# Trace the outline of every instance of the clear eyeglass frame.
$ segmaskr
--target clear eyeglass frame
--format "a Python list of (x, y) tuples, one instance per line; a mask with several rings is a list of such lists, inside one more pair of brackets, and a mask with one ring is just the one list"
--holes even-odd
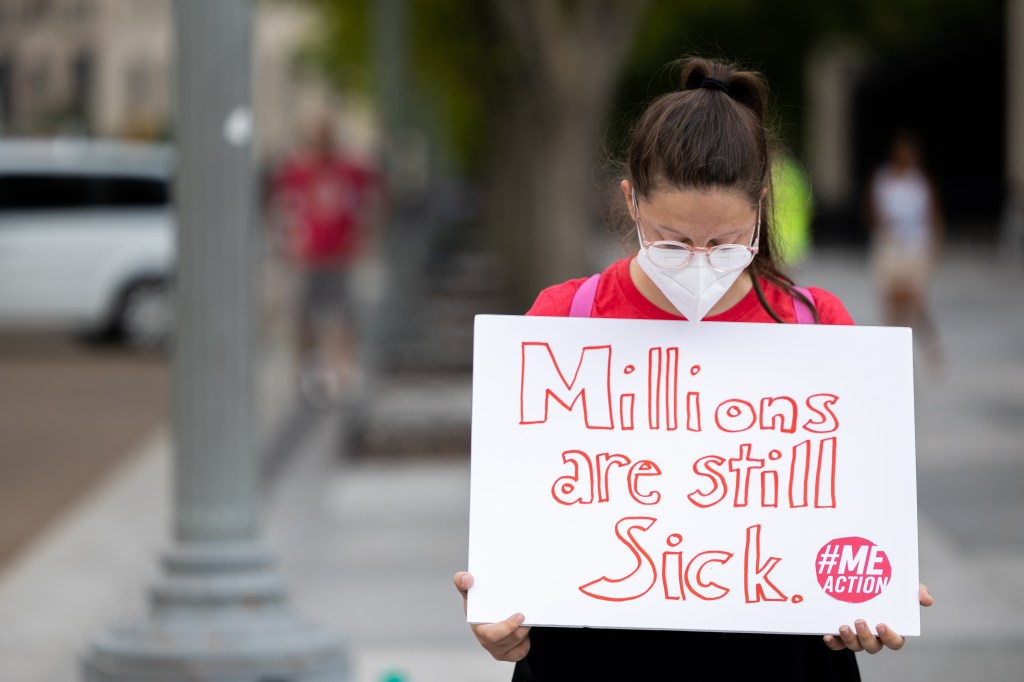
[(702, 253), (708, 266), (717, 272), (733, 272), (747, 267), (753, 259), (758, 250), (760, 231), (761, 202), (759, 200), (753, 238), (751, 245), (733, 244), (725, 244), (708, 247), (694, 247), (678, 241), (667, 240), (649, 241), (644, 235), (641, 223), (635, 187), (631, 192), (632, 203), (640, 244), (647, 252), (650, 259), (654, 264), (664, 268), (675, 269), (686, 267), (691, 261), (695, 253)]

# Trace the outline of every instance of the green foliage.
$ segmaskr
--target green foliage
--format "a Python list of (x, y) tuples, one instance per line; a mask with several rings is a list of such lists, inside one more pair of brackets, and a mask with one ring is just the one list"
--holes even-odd
[[(488, 92), (494, 60), (494, 31), (483, 3), (460, 0), (407, 0), (407, 28), (406, 111), (401, 114), (407, 121), (426, 127), (441, 127), (436, 132), (451, 145), (450, 152), (457, 163), (463, 167), (472, 165), (479, 157), (485, 122)], [(375, 18), (372, 0), (306, 0), (318, 10), (321, 19), (317, 36), (312, 37), (303, 55), (304, 61), (325, 74), (333, 85), (342, 90), (357, 90), (378, 98), (382, 94), (373, 63), (374, 54)]]
[[(802, 123), (804, 69), (808, 51), (814, 44), (831, 39), (855, 41), (881, 58), (932, 49), (965, 34), (1000, 30), (1004, 0), (655, 0), (640, 27), (619, 90), (618, 107), (607, 120), (609, 149), (618, 150), (632, 119), (649, 98), (678, 86), (675, 72), (665, 64), (691, 53), (733, 60), (766, 74), (773, 90), (773, 114), (783, 139), (795, 147)], [(465, 169), (478, 164), (488, 135), (502, 133), (488, 129), (489, 103), (493, 103), (511, 63), (490, 3), (479, 0), (408, 0), (408, 101), (411, 115), (439, 127), (457, 163)], [(313, 37), (303, 59), (323, 71), (337, 87), (376, 92), (371, 62), (373, 33), (373, 0), (307, 0), (321, 15), (318, 35)]]
[(493, 28), (482, 3), (457, 0), (413, 0), (411, 4), (413, 15), (410, 22), (413, 27), (411, 61), (416, 67), (416, 77), (422, 97), (434, 105), (444, 126), (455, 160), (462, 166), (472, 165), (480, 156), (485, 132), (489, 85), (493, 80), (495, 38)]
[(372, 81), (370, 53), (371, 41), (370, 5), (368, 0), (305, 0), (318, 14), (317, 28), (298, 57), (302, 65), (320, 71), (332, 85), (341, 90), (354, 90), (370, 92)]
[(791, 0), (811, 16), (813, 25), (826, 33), (854, 36), (867, 46), (882, 53), (897, 53), (916, 50), (949, 40), (965, 30), (972, 30), (1001, 23), (1003, 15), (1003, 0), (840, 0), (832, 2), (817, 3), (810, 0)]
[(797, 148), (804, 115), (804, 68), (810, 49), (816, 44), (833, 40), (854, 42), (881, 60), (957, 43), (960, 37), (971, 33), (998, 34), (1003, 14), (1003, 0), (660, 0), (656, 2), (639, 31), (620, 89), (618, 117), (610, 121), (607, 144), (612, 149), (619, 149), (633, 118), (652, 97), (678, 87), (677, 74), (665, 65), (685, 55), (697, 54), (725, 59), (762, 72), (767, 76), (773, 94), (772, 117), (784, 144)]

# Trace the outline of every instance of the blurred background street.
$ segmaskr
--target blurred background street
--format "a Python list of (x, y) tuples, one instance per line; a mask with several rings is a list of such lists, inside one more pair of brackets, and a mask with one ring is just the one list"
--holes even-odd
[[(300, 416), (291, 425), (296, 429), (268, 484), (268, 538), (290, 589), (291, 603), (304, 616), (327, 627), (347, 647), (355, 666), (355, 681), (376, 682), (387, 679), (484, 681), (509, 679), (510, 667), (490, 660), (469, 633), (450, 579), (466, 562), (469, 482), (468, 450), (450, 442), (454, 423), (468, 424), (470, 374), (452, 370), (392, 376), (366, 404), (367, 412), (378, 415), (430, 392), (432, 419), (406, 426), (426, 447), (405, 447), (413, 438), (395, 439), (391, 422), (377, 418), (366, 439), (379, 443), (372, 452), (347, 448), (354, 412), (345, 408)], [(1024, 274), (983, 252), (947, 258), (937, 274), (933, 302), (951, 360), (940, 375), (919, 367), (916, 380), (921, 562), (921, 575), (939, 602), (922, 614), (922, 638), (910, 640), (903, 652), (860, 657), (864, 679), (896, 682), (970, 679), (997, 682), (1015, 680), (1024, 661), (1024, 537), (1019, 519), (1024, 518), (1024, 462), (1020, 457), (1024, 336)], [(164, 530), (169, 516), (169, 453), (166, 431), (158, 429), (136, 447), (125, 450), (91, 494), (66, 506), (64, 519), (36, 537), (0, 575), (0, 656), (11, 679), (39, 682), (73, 679), (76, 662), (98, 627), (134, 617), (144, 606), (144, 589), (159, 573), (153, 557), (167, 549)], [(880, 316), (862, 254), (823, 251), (804, 264), (803, 276), (842, 296), (857, 321), (872, 325)]]
[[(488, 681), (509, 679), (511, 666), (490, 660), (470, 634), (450, 578), (466, 565), (473, 315), (523, 312), (541, 287), (598, 270), (636, 243), (617, 203), (623, 140), (646, 101), (678, 86), (666, 64), (689, 52), (734, 58), (765, 73), (773, 91), (771, 116), (786, 154), (774, 172), (786, 257), (797, 280), (838, 294), (860, 325), (892, 322), (872, 266), (869, 197), (893, 134), (913, 130), (943, 215), (942, 251), (924, 298), (942, 348), (922, 345), (915, 360), (921, 574), (937, 601), (903, 652), (859, 657), (865, 681), (1024, 680), (1024, 209), (1024, 0), (967, 0), (824, 3), (807, 0), (550, 2), (221, 0), (250, 19), (246, 76), (206, 82), (209, 96), (251, 81), (251, 102), (211, 113), (204, 128), (175, 117), (189, 62), (212, 42), (197, 0), (0, 0), (0, 428), (0, 681), (78, 681), (99, 637), (173, 602), (181, 574), (248, 561), (288, 596), (262, 595), (346, 650), (354, 682)], [(183, 221), (199, 172), (226, 158), (252, 172), (213, 177), (206, 206), (228, 212), (210, 224)], [(182, 151), (214, 147), (187, 136), (212, 127), (224, 154), (197, 162)], [(226, 541), (227, 564), (187, 554), (212, 536)], [(197, 433), (215, 439), (242, 430), (244, 437), (195, 448)], [(234, 533), (215, 524), (244, 509)], [(227, 284), (188, 291), (201, 275)], [(222, 428), (197, 428), (208, 411)], [(178, 312), (207, 313), (182, 325)]]
[(84, 345), (73, 339), (51, 334), (28, 337), (0, 336), (0, 423), (4, 443), (0, 453), (0, 567), (4, 566), (32, 539), (73, 506), (113, 468), (120, 464), (133, 448), (164, 422), (167, 406), (168, 373), (165, 359), (151, 354), (125, 354), (122, 350)]

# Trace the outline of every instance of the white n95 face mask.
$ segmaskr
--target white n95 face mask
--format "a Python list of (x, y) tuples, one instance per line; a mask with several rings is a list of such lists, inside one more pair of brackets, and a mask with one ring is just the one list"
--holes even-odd
[(657, 265), (651, 261), (647, 248), (641, 247), (637, 256), (637, 262), (640, 267), (675, 308), (688, 320), (696, 322), (705, 317), (708, 312), (725, 294), (746, 268), (728, 272), (721, 272), (711, 268), (703, 254), (699, 253), (693, 254), (686, 266), (679, 268), (667, 268)]

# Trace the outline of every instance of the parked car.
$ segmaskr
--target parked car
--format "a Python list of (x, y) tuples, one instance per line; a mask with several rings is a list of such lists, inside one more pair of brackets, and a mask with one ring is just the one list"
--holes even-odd
[(172, 285), (175, 257), (175, 241), (170, 192), (172, 173), (172, 151), (167, 145), (81, 140), (0, 140), (0, 330), (64, 330), (120, 339), (132, 345), (158, 345), (168, 337), (172, 324)]

